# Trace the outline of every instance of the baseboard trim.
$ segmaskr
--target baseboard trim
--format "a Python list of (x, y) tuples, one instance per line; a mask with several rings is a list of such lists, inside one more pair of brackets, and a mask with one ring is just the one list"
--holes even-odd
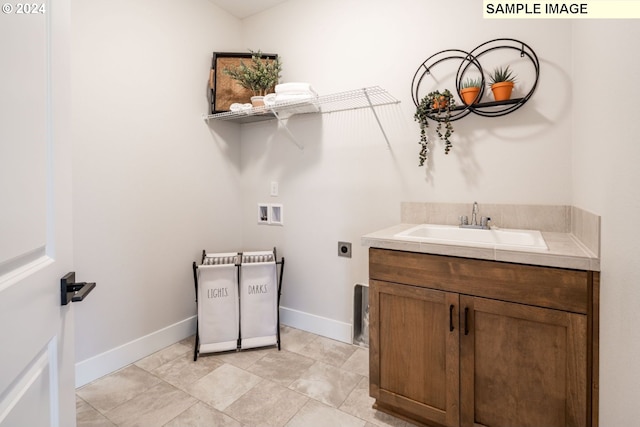
[(281, 306), (280, 309), (280, 320), (282, 324), (336, 340), (348, 343), (352, 343), (352, 324), (343, 322)]
[[(82, 361), (75, 364), (75, 386), (78, 388), (137, 361), (155, 352), (171, 345), (194, 334), (196, 330), (196, 315), (184, 320)], [(352, 343), (352, 324), (338, 321), (320, 316), (281, 306), (280, 311), (280, 320), (282, 324), (343, 342)]]
[(196, 315), (112, 349), (77, 363), (75, 367), (75, 384), (78, 388), (139, 360), (155, 352), (178, 342), (194, 334), (196, 330)]

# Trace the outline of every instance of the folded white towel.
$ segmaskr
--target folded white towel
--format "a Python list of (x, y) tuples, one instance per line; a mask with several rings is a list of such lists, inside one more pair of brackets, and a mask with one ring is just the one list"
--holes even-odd
[(277, 94), (275, 98), (275, 103), (289, 102), (309, 99), (317, 97), (317, 95), (310, 93), (301, 94), (303, 93), (298, 93), (296, 94)]
[(294, 93), (309, 93), (317, 95), (315, 91), (309, 83), (299, 82), (291, 82), (289, 83), (284, 83), (276, 85), (275, 89), (275, 93), (280, 94), (284, 94), (285, 93), (289, 94)]
[(292, 94), (287, 93), (283, 94), (269, 94), (265, 96), (264, 101), (266, 106), (272, 107), (288, 103), (299, 102), (310, 100), (317, 98), (317, 94), (307, 93), (300, 93)]

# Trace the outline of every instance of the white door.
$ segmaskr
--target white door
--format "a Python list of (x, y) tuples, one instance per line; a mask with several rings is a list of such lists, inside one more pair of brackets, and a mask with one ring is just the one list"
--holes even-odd
[(75, 426), (74, 359), (73, 303), (61, 307), (60, 278), (72, 270), (71, 197), (71, 146), (69, 126), (70, 100), (69, 49), (69, 0), (48, 0), (35, 3), (3, 2), (0, 18), (0, 427)]

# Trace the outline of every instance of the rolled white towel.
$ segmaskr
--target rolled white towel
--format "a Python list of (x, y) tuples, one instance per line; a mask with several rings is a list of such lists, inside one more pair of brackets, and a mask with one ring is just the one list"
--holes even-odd
[(234, 103), (230, 105), (230, 111), (235, 112), (246, 111), (252, 109), (253, 105), (249, 103), (243, 104), (238, 103)]

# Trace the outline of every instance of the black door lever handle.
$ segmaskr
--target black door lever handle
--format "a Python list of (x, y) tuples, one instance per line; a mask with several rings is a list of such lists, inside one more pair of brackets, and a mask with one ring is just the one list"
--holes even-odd
[(74, 302), (81, 301), (95, 288), (96, 284), (95, 282), (75, 282), (75, 272), (69, 272), (60, 280), (61, 301), (61, 305), (66, 305), (70, 302)]

